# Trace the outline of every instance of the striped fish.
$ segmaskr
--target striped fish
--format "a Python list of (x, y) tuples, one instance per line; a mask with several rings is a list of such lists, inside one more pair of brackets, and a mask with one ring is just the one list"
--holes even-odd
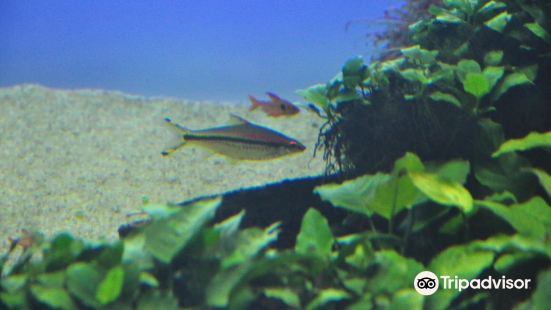
[(305, 147), (298, 141), (282, 134), (271, 129), (254, 124), (236, 115), (232, 115), (232, 123), (231, 125), (200, 130), (191, 130), (174, 123), (168, 117), (164, 121), (178, 134), (179, 140), (177, 144), (164, 150), (161, 154), (166, 157), (171, 154), (181, 147), (185, 145), (191, 144), (203, 147), (215, 153), (223, 155), (233, 160), (267, 160), (287, 155), (304, 151)]

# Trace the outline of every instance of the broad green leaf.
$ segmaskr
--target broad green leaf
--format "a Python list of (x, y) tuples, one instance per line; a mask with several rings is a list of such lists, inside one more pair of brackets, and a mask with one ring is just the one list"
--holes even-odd
[(517, 71), (518, 71), (524, 74), (528, 80), (533, 81), (536, 79), (538, 72), (538, 66), (537, 64), (533, 64), (533, 65), (524, 66), (517, 69)]
[(14, 292), (4, 292), (0, 291), (0, 305), (9, 309), (31, 309), (26, 291), (21, 290)]
[(350, 299), (351, 296), (345, 291), (343, 290), (332, 288), (326, 288), (321, 291), (314, 300), (313, 300), (306, 306), (306, 310), (311, 310), (318, 309), (325, 305), (329, 303), (334, 302)]
[(288, 288), (270, 287), (272, 288), (265, 288), (263, 292), (266, 297), (280, 300), (288, 306), (294, 309), (300, 309), (301, 307), (299, 296), (295, 292)]
[(155, 288), (159, 287), (159, 282), (155, 276), (148, 272), (144, 271), (142, 271), (139, 276), (139, 283), (146, 286), (150, 287)]
[(176, 310), (180, 309), (178, 306), (178, 301), (175, 297), (168, 294), (164, 294), (158, 291), (148, 291), (143, 295), (139, 298), (137, 310), (144, 310)]
[(496, 235), (487, 239), (478, 241), (472, 241), (470, 247), (474, 250), (479, 250), (490, 251), (498, 253), (535, 253), (541, 255), (546, 256), (551, 258), (551, 249), (538, 240), (517, 234), (513, 235)]
[[(441, 23), (448, 23), (455, 24), (464, 22), (464, 20), (457, 16), (453, 13), (448, 10), (445, 9), (434, 5), (430, 5), (429, 10), (428, 8), (429, 13), (435, 16), (435, 20)], [(410, 30), (414, 30), (412, 29), (410, 28)]]
[(397, 57), (397, 58), (384, 61), (379, 64), (382, 71), (398, 71), (399, 67), (405, 62), (405, 57)]
[(455, 106), (460, 108), (461, 104), (459, 100), (453, 95), (447, 93), (439, 92), (441, 91), (437, 91), (430, 94), (430, 98), (435, 101), (443, 101), (451, 104)]
[(484, 62), (486, 66), (496, 66), (500, 64), (503, 58), (503, 51), (501, 50), (494, 50), (485, 54), (484, 58)]
[(334, 97), (332, 99), (334, 103), (338, 104), (342, 102), (354, 101), (359, 100), (364, 100), (360, 94), (359, 93), (359, 92), (354, 89), (350, 89), (346, 91), (341, 91)]
[(154, 259), (150, 253), (145, 250), (145, 236), (142, 230), (123, 238), (124, 245), (124, 249), (122, 259), (122, 261), (126, 263), (131, 262), (138, 263), (145, 269), (149, 268), (153, 268), (154, 265), (153, 261)]
[(295, 249), (295, 252), (305, 254), (314, 253), (319, 256), (327, 258), (330, 256), (332, 247), (334, 240), (332, 233), (327, 220), (319, 211), (313, 208), (310, 208), (303, 217), (301, 228), (297, 238)]
[(504, 74), (504, 69), (503, 67), (489, 66), (483, 70), (483, 74), (489, 84), (489, 88), (490, 90), (494, 88), (494, 87)]
[(422, 310), (424, 303), (424, 299), (422, 295), (418, 293), (413, 289), (409, 288), (405, 288), (398, 291), (392, 296), (392, 299), (388, 309), (399, 310)]
[(37, 279), (40, 284), (46, 287), (63, 287), (65, 283), (66, 274), (65, 270), (61, 270), (56, 272), (46, 273), (38, 275)]
[(417, 155), (413, 153), (407, 152), (404, 156), (395, 161), (393, 169), (393, 173), (397, 175), (402, 172), (424, 172), (425, 168), (422, 162)]
[(364, 62), (362, 57), (358, 56), (347, 61), (342, 70), (343, 76), (343, 82), (345, 86), (349, 88), (353, 88), (357, 86), (362, 82), (363, 78), (363, 70), (365, 69)]
[(501, 124), (497, 123), (492, 120), (488, 118), (483, 118), (478, 121), (479, 131), (476, 136), (476, 149), (482, 154), (486, 155), (490, 155), (505, 141), (503, 131)]
[(361, 243), (360, 243), (355, 246), (354, 251), (351, 255), (346, 256), (345, 260), (347, 264), (359, 269), (364, 269), (368, 267), (368, 264), (371, 260), (370, 254), (366, 254), (370, 252), (370, 251), (366, 249), (365, 245)]
[(479, 1), (473, 0), (443, 0), (443, 2), (447, 5), (460, 11), (465, 14), (469, 15), (473, 15), (475, 7), (478, 2)]
[(322, 110), (326, 111), (330, 107), (330, 102), (327, 96), (327, 88), (325, 84), (316, 84), (308, 88), (296, 91), (297, 94), (302, 97), (308, 102), (310, 102), (314, 104)]
[(494, 269), (501, 274), (505, 274), (509, 272), (514, 267), (527, 262), (535, 258), (535, 253), (527, 252), (516, 252), (514, 253), (506, 253), (500, 256), (496, 260), (494, 264)]
[(436, 175), (424, 173), (411, 173), (410, 176), (414, 185), (430, 199), (440, 204), (448, 206), (455, 206), (460, 208), (466, 213), (470, 213), (473, 208), (473, 200), (470, 194), (460, 183), (447, 181), (443, 178)]
[(535, 148), (551, 148), (551, 131), (544, 133), (532, 132), (525, 137), (520, 139), (512, 139), (507, 141), (501, 145), (497, 151), (492, 154), (492, 157), (498, 157), (504, 154), (512, 152), (523, 151), (529, 150)]
[(457, 57), (460, 58), (464, 57), (464, 56), (469, 54), (471, 49), (471, 45), (468, 40), (454, 50), (452, 54)]
[(505, 28), (511, 19), (512, 15), (510, 14), (506, 11), (505, 11), (485, 22), (484, 24), (490, 28), (498, 32), (502, 32)]
[(381, 184), (388, 182), (391, 178), (388, 174), (379, 173), (374, 175), (366, 175), (350, 180), (346, 181), (341, 184), (328, 184), (319, 186), (315, 188), (314, 192), (320, 196), (322, 200), (330, 202), (333, 206), (347, 209), (351, 211), (361, 213), (369, 216), (373, 213), (366, 205), (367, 199), (374, 196), (377, 189)]
[(443, 14), (438, 14), (435, 18), (436, 21), (443, 23), (456, 24), (462, 23), (465, 21), (464, 20), (457, 16), (449, 13), (441, 13)]
[(176, 254), (181, 251), (196, 233), (213, 217), (216, 210), (219, 207), (221, 200), (218, 198), (197, 202), (192, 205), (179, 207), (181, 210), (168, 217), (153, 222), (146, 227), (144, 231), (145, 237), (145, 249), (155, 257), (164, 263), (169, 263)]
[(491, 160), (478, 164), (474, 169), (476, 179), (483, 185), (497, 192), (508, 191), (519, 197), (525, 196), (532, 191), (535, 185), (531, 176), (525, 172), (525, 168), (530, 167), (529, 161), (515, 153), (501, 155), (497, 160)]
[(421, 45), (416, 45), (408, 47), (400, 49), (401, 53), (409, 59), (421, 64), (433, 64), (436, 60), (436, 56), (438, 55), (438, 51), (434, 50), (433, 51), (424, 49), (419, 46)]
[(145, 211), (151, 218), (156, 219), (163, 219), (175, 214), (182, 210), (181, 209), (181, 208), (177, 206), (172, 206), (164, 204), (157, 204), (149, 203), (143, 206), (144, 213)]
[(522, 85), (527, 84), (533, 84), (533, 82), (523, 73), (519, 72), (515, 72), (515, 73), (508, 74), (504, 79), (502, 83), (500, 83), (494, 96), (494, 100), (497, 100), (499, 98), (511, 88), (513, 87)]
[[(520, 310), (532, 310), (530, 309), (539, 310), (549, 309), (549, 296), (551, 296), (551, 269), (548, 269), (539, 273), (537, 279), (537, 286), (530, 299), (524, 302), (517, 307)], [(534, 283), (530, 283), (532, 288), (535, 283)]]
[(455, 82), (454, 80), (455, 78), (455, 66), (449, 65), (442, 62), (439, 62), (439, 68), (431, 73), (430, 74), (429, 78), (432, 84), (433, 83), (441, 81), (441, 83), (447, 83), (451, 84)]
[(414, 94), (406, 94), (402, 97), (406, 100), (409, 101), (414, 100), (418, 98), (418, 95)]
[(470, 94), (474, 96), (478, 99), (482, 98), (485, 95), (490, 92), (490, 85), (484, 74), (480, 73), (467, 73), (463, 82), (463, 86), (465, 91)]
[(539, 240), (543, 240), (545, 237), (547, 232), (551, 231), (551, 208), (547, 205), (543, 199), (539, 197), (536, 197), (522, 204), (516, 204), (508, 207), (499, 203), (488, 201), (477, 201), (477, 204), (489, 210), (507, 222), (517, 231), (521, 234)]
[(528, 169), (537, 176), (540, 184), (545, 190), (548, 196), (551, 198), (551, 175), (550, 175), (546, 172), (540, 169)]
[(102, 305), (96, 300), (96, 290), (101, 280), (101, 275), (94, 265), (89, 263), (79, 262), (68, 267), (67, 272), (67, 286), (69, 291), (84, 303), (89, 306), (96, 308), (98, 308)]
[[(433, 272), (438, 276), (449, 276), (453, 279), (454, 275), (465, 279), (473, 279), (478, 277), (483, 271), (492, 266), (495, 255), (492, 251), (475, 250), (472, 245), (466, 245), (452, 246), (441, 252), (432, 260), (427, 269)], [(441, 289), (435, 294), (426, 300), (429, 309), (444, 309), (448, 308), (450, 303), (461, 293), (457, 290), (450, 289), (446, 290)]]
[(75, 304), (65, 289), (61, 288), (54, 288), (38, 285), (31, 286), (31, 291), (35, 298), (42, 303), (52, 308), (57, 309), (62, 309), (66, 310), (77, 309)]
[(456, 67), (456, 73), (459, 80), (463, 83), (465, 81), (467, 74), (472, 73), (481, 73), (481, 69), (479, 64), (476, 61), (468, 59), (461, 59), (463, 60), (459, 61)]
[(458, 160), (453, 160), (447, 162), (439, 167), (436, 172), (438, 176), (446, 180), (453, 182), (457, 182), (461, 184), (464, 184), (470, 171), (470, 164), (468, 161)]
[(23, 287), (27, 284), (29, 279), (29, 275), (25, 274), (16, 274), (9, 276), (0, 278), (0, 284), (3, 289), (2, 291), (4, 290), (8, 292), (14, 292), (22, 290)]
[(64, 267), (72, 263), (80, 253), (84, 250), (85, 246), (83, 241), (75, 238), (67, 233), (61, 233), (55, 237), (51, 244), (50, 248), (45, 252), (44, 256), (44, 260), (50, 270), (57, 269), (61, 267)]
[(485, 200), (501, 203), (518, 203), (518, 201), (516, 197), (513, 193), (506, 191), (504, 191), (499, 193), (495, 193), (486, 197), (485, 196)]
[(374, 175), (366, 175), (343, 183), (339, 185), (335, 184), (329, 184), (320, 186), (315, 188), (315, 193), (319, 194), (323, 200), (328, 201), (337, 207), (342, 207), (352, 211), (370, 215), (375, 212), (388, 220), (402, 209), (412, 206), (419, 201), (421, 197), (419, 193), (413, 185), (407, 175), (391, 175), (379, 173)]
[(222, 268), (226, 269), (243, 263), (257, 255), (260, 251), (276, 240), (278, 236), (280, 223), (276, 222), (263, 230), (256, 228), (249, 228), (239, 232), (236, 246), (232, 253), (222, 261)]
[(124, 270), (121, 265), (114, 267), (108, 271), (105, 277), (99, 285), (96, 292), (96, 298), (101, 304), (105, 305), (116, 300), (119, 296), (121, 292), (123, 286), (124, 280)]
[(214, 229), (219, 232), (220, 232), (221, 235), (229, 236), (233, 236), (238, 230), (242, 220), (245, 214), (245, 210), (241, 210), (238, 214), (232, 216), (226, 219), (221, 222), (214, 225)]
[(423, 71), (423, 70), (419, 69), (415, 69), (409, 68), (410, 69), (406, 69), (399, 71), (402, 77), (409, 81), (416, 82), (418, 82), (424, 85), (429, 85), (430, 81), (426, 76)]
[(368, 278), (368, 282), (366, 286), (372, 294), (376, 295), (385, 294), (392, 294), (401, 289), (406, 288), (411, 288), (415, 277), (419, 272), (423, 271), (423, 266), (418, 262), (413, 259), (405, 257), (392, 250), (381, 250), (376, 252), (373, 261), (375, 267), (376, 265), (376, 274), (373, 276)]
[(499, 9), (506, 7), (506, 4), (502, 2), (491, 0), (493, 1), (489, 1), (478, 10), (478, 13), (481, 14), (487, 13)]
[(245, 275), (251, 268), (251, 264), (242, 264), (220, 271), (212, 278), (207, 287), (205, 292), (206, 296), (207, 304), (212, 307), (226, 307), (230, 301), (230, 296)]
[(551, 44), (551, 35), (542, 27), (537, 23), (533, 22), (535, 23), (527, 23), (523, 25), (535, 35), (546, 42), (546, 43)]

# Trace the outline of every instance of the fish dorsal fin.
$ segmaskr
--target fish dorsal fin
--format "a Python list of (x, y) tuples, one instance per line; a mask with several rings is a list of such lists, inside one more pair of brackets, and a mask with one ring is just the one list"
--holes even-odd
[(243, 118), (235, 114), (230, 114), (230, 117), (229, 124), (234, 125), (242, 125), (251, 124), (250, 122)]
[(270, 92), (266, 92), (266, 93), (272, 102), (277, 103), (279, 101), (281, 101), (281, 98), (275, 94)]

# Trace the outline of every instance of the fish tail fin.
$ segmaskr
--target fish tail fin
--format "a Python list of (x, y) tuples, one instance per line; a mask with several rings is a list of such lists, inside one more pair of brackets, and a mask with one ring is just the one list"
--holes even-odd
[(261, 106), (260, 102), (254, 97), (251, 95), (248, 96), (248, 97), (252, 104), (252, 105), (249, 110), (250, 111), (252, 111)]
[(191, 130), (178, 124), (172, 122), (171, 118), (165, 118), (164, 121), (168, 128), (174, 133), (174, 137), (173, 141), (169, 144), (171, 146), (166, 147), (161, 153), (162, 156), (165, 157), (170, 155), (178, 149), (186, 144), (186, 140), (185, 140), (184, 136), (191, 131)]

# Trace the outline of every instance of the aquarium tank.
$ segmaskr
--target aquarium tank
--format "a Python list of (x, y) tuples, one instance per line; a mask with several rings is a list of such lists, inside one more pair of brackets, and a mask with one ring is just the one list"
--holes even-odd
[(549, 309), (551, 297), (551, 3), (546, 0), (409, 0), (379, 3), (372, 1), (209, 1), (149, 2), (4, 1), (0, 5), (0, 128), (0, 309), (533, 309)]

